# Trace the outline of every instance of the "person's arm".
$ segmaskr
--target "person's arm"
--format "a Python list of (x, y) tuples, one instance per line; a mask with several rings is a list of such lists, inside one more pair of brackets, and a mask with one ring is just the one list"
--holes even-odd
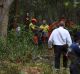
[(53, 37), (53, 33), (51, 33), (51, 34), (48, 41), (48, 49), (52, 49), (53, 39), (52, 41)]
[(72, 40), (69, 32), (67, 30), (67, 41), (68, 47), (70, 47), (72, 43)]

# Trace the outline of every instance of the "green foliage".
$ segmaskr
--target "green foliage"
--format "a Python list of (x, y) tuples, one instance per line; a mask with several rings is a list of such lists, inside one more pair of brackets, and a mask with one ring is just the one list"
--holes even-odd
[[(80, 18), (76, 15), (80, 15), (79, 12), (80, 12), (79, 7), (80, 9), (80, 4), (79, 0), (77, 5), (76, 3), (76, 8), (75, 5), (74, 1), (70, 0), (19, 0), (18, 5), (18, 18), (19, 22), (24, 23), (24, 18), (27, 12), (29, 13), (30, 17), (30, 18), (35, 17), (40, 19), (44, 18), (49, 19), (55, 21), (53, 20), (57, 20), (61, 17), (64, 16), (64, 17), (72, 20), (78, 24), (80, 23), (79, 21), (80, 20), (75, 18)], [(16, 1), (14, 1), (10, 9), (10, 21), (14, 19), (16, 7), (15, 8)]]
[[(26, 56), (27, 55), (27, 52), (29, 54), (30, 53), (31, 54), (32, 49), (34, 47), (31, 40), (32, 38), (31, 34), (27, 32), (21, 31), (20, 35), (18, 35), (16, 33), (12, 32), (10, 32), (8, 37), (7, 43), (10, 50), (9, 57), (14, 60), (14, 59), (24, 60), (23, 58), (24, 58), (24, 56)], [(27, 57), (26, 57), (27, 58)]]
[[(23, 31), (20, 32), (20, 35), (19, 35), (13, 31), (12, 31), (8, 33), (8, 36), (6, 41), (4, 41), (1, 37), (0, 40), (0, 59), (5, 60), (7, 59), (11, 61), (15, 62), (19, 61), (17, 62), (24, 62), (25, 61), (26, 62), (30, 60), (32, 56), (32, 51), (34, 47), (33, 43), (32, 42), (32, 34), (27, 32)], [(28, 56), (31, 55), (31, 57)]]
[(0, 59), (1, 61), (5, 59), (6, 57), (7, 59), (8, 54), (8, 50), (6, 51), (7, 48), (5, 44), (5, 40), (1, 37), (0, 38)]

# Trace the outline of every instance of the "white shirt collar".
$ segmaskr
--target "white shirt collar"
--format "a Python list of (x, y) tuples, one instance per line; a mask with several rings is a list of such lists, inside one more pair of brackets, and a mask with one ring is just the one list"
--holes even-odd
[(65, 28), (61, 26), (58, 28), (63, 28), (63, 29)]

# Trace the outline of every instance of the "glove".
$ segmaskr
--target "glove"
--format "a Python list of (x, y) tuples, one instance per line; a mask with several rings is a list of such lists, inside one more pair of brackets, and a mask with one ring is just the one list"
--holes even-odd
[(68, 50), (66, 54), (67, 57), (69, 57), (69, 55), (72, 50), (71, 48), (68, 48)]
[(70, 48), (68, 48), (68, 52), (71, 52), (73, 50)]

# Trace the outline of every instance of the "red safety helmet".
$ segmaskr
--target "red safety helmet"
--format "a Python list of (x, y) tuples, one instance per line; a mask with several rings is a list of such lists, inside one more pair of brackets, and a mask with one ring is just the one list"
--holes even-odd
[(37, 21), (34, 17), (31, 21), (36, 23)]

